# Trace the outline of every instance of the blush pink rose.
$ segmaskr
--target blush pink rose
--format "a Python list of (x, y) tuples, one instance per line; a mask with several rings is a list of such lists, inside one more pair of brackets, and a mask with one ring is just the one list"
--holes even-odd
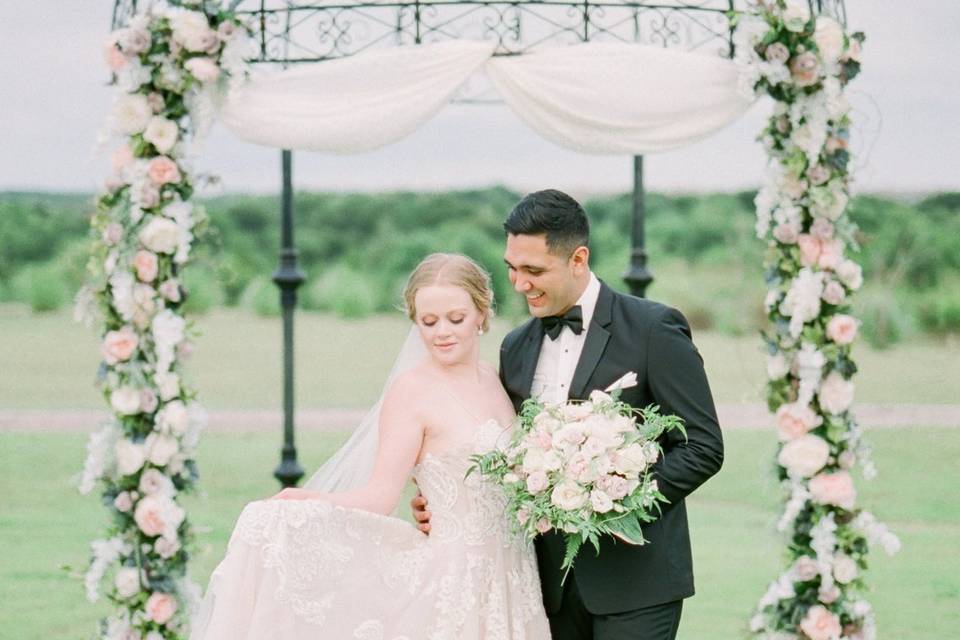
[(799, 236), (799, 225), (788, 223), (781, 223), (774, 228), (772, 233), (775, 239), (784, 244), (793, 244), (797, 243)]
[(158, 259), (155, 253), (144, 250), (139, 250), (134, 257), (133, 264), (136, 270), (138, 279), (147, 283), (153, 282), (156, 278), (158, 273)]
[(810, 430), (822, 424), (822, 417), (813, 411), (809, 406), (796, 403), (789, 403), (781, 406), (777, 411), (775, 417), (781, 441), (789, 441), (804, 435)]
[(809, 609), (800, 624), (801, 631), (811, 640), (836, 640), (840, 637), (842, 630), (839, 618), (825, 607), (821, 605), (815, 605)]
[(551, 530), (552, 527), (549, 522), (546, 518), (541, 518), (536, 524), (536, 528), (539, 533), (545, 533)]
[(803, 87), (813, 85), (818, 81), (819, 73), (819, 63), (816, 54), (808, 51), (794, 57), (789, 64), (790, 71), (794, 81), (798, 86)]
[(145, 608), (148, 618), (158, 624), (165, 624), (171, 620), (177, 609), (177, 605), (175, 600), (170, 593), (154, 592), (148, 599), (145, 605)]
[(171, 279), (163, 282), (159, 287), (159, 293), (167, 300), (175, 303), (180, 302), (181, 298), (180, 287), (178, 280)]
[(828, 168), (820, 164), (816, 164), (807, 171), (807, 176), (812, 184), (818, 186), (827, 182), (830, 177), (830, 172)]
[(166, 527), (164, 515), (164, 505), (153, 496), (147, 496), (138, 503), (134, 514), (134, 518), (138, 526), (143, 533), (148, 536), (157, 536), (163, 533)]
[(537, 470), (539, 471), (534, 471), (527, 477), (527, 488), (530, 493), (534, 495), (543, 491), (548, 485), (548, 480), (546, 472)]
[(827, 589), (820, 588), (818, 591), (818, 600), (825, 604), (830, 604), (834, 602), (839, 598), (840, 594), (839, 588), (835, 585), (833, 585)]
[(117, 223), (109, 223), (104, 229), (102, 236), (103, 241), (110, 246), (115, 246), (123, 239), (123, 227)]
[(796, 561), (793, 568), (795, 575), (799, 581), (809, 581), (816, 577), (819, 573), (818, 566), (815, 560), (808, 556), (800, 556)]
[(134, 158), (133, 152), (129, 144), (123, 143), (112, 152), (111, 157), (111, 164), (114, 172), (119, 173), (129, 166), (133, 162)]
[(113, 365), (119, 362), (128, 360), (135, 351), (139, 343), (139, 339), (137, 335), (131, 327), (125, 326), (118, 330), (107, 332), (102, 345), (102, 354), (107, 364)]
[(812, 499), (820, 504), (837, 506), (849, 510), (853, 508), (856, 497), (856, 492), (852, 478), (846, 470), (832, 473), (825, 473), (818, 475), (811, 479), (808, 486)]
[(206, 57), (195, 57), (187, 60), (184, 66), (195, 78), (201, 82), (211, 82), (217, 79), (220, 74), (220, 70), (216, 63), (211, 59)]
[(815, 237), (821, 240), (828, 240), (834, 237), (835, 227), (831, 221), (822, 217), (816, 217), (813, 222), (810, 229), (810, 234)]
[(155, 393), (149, 389), (142, 389), (140, 396), (140, 408), (143, 413), (152, 413), (158, 406), (158, 399)]
[(820, 253), (816, 264), (822, 269), (836, 269), (843, 260), (843, 243), (838, 239), (822, 240), (820, 244)]
[(837, 314), (831, 318), (826, 327), (826, 334), (827, 338), (840, 345), (846, 345), (852, 343), (856, 336), (858, 331), (857, 320), (851, 316), (844, 314)]
[(822, 296), (822, 299), (826, 302), (833, 305), (839, 305), (845, 300), (845, 292), (842, 285), (833, 279), (826, 283)]
[(121, 70), (128, 62), (126, 57), (119, 49), (115, 38), (110, 38), (107, 43), (104, 50), (104, 56), (107, 64), (110, 69), (115, 72)]
[(177, 165), (171, 158), (164, 156), (159, 156), (152, 159), (148, 165), (148, 175), (151, 181), (158, 186), (160, 185), (179, 182), (181, 178)]
[(800, 234), (797, 241), (800, 251), (801, 264), (806, 267), (812, 267), (817, 264), (821, 251), (821, 241), (817, 238), (808, 234)]

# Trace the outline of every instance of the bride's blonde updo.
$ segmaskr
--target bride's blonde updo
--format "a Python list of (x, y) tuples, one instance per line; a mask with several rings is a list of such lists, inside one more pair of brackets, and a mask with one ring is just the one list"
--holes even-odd
[(489, 273), (466, 255), (452, 253), (435, 253), (429, 255), (420, 262), (409, 277), (404, 292), (405, 311), (410, 319), (416, 321), (415, 298), (418, 290), (424, 287), (434, 285), (452, 285), (463, 289), (469, 294), (474, 304), (483, 316), (482, 330), (486, 332), (489, 328), (489, 321), (493, 314), (493, 292)]

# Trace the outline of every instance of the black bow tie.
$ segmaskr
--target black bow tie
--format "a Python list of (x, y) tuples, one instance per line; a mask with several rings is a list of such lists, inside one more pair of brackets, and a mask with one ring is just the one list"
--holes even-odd
[(561, 316), (549, 316), (540, 318), (541, 324), (546, 334), (554, 341), (558, 338), (562, 330), (563, 326), (567, 326), (578, 336), (583, 330), (583, 319), (581, 306), (575, 305), (568, 310)]

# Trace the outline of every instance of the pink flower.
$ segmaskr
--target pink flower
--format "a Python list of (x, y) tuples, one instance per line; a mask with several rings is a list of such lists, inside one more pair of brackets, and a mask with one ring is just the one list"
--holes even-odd
[(775, 417), (781, 441), (789, 441), (804, 435), (810, 430), (822, 424), (822, 417), (815, 413), (809, 406), (796, 403), (789, 403), (781, 406), (777, 411)]
[(164, 515), (164, 506), (162, 502), (153, 496), (148, 496), (139, 502), (135, 511), (134, 518), (138, 526), (143, 533), (148, 536), (157, 536), (163, 533), (167, 525)]
[(844, 314), (837, 314), (831, 318), (826, 327), (826, 334), (827, 338), (840, 345), (846, 345), (852, 343), (856, 336), (858, 329), (856, 319), (851, 316)]
[(775, 239), (784, 244), (793, 244), (797, 243), (799, 236), (799, 225), (786, 222), (777, 225), (772, 232)]
[(834, 236), (835, 230), (833, 223), (827, 219), (822, 217), (816, 217), (813, 222), (810, 229), (810, 234), (815, 237), (821, 240), (829, 240)]
[(180, 182), (181, 178), (177, 164), (173, 160), (166, 156), (158, 156), (149, 161), (148, 168), (148, 176), (153, 183), (159, 186), (164, 184)]
[(830, 240), (821, 240), (820, 253), (817, 263), (821, 269), (835, 269), (843, 260), (843, 244), (841, 240), (836, 239)]
[(155, 550), (163, 559), (168, 559), (174, 556), (180, 548), (180, 544), (177, 540), (164, 537), (159, 537), (153, 546)]
[(186, 61), (184, 66), (195, 78), (201, 82), (209, 82), (214, 81), (220, 76), (220, 70), (216, 63), (211, 59), (206, 57), (193, 57)]
[(820, 504), (837, 506), (849, 510), (854, 507), (856, 492), (851, 476), (846, 470), (832, 473), (823, 473), (812, 478), (809, 483), (809, 490), (814, 501)]
[(159, 287), (159, 292), (162, 297), (171, 302), (175, 303), (180, 302), (181, 297), (179, 281), (172, 279), (163, 282)]
[(841, 414), (852, 405), (855, 387), (853, 382), (845, 380), (839, 372), (833, 370), (823, 381), (818, 392), (818, 401), (821, 408), (830, 414), (837, 415)]
[(822, 587), (818, 590), (818, 600), (825, 604), (830, 604), (834, 602), (839, 598), (840, 594), (839, 588), (835, 585), (831, 585), (827, 590)]
[(805, 555), (797, 558), (793, 568), (795, 575), (799, 581), (807, 581), (811, 580), (818, 575), (818, 567), (816, 561), (810, 557)]
[(141, 390), (140, 399), (140, 407), (142, 412), (147, 413), (152, 413), (158, 407), (158, 399), (155, 393), (151, 390), (146, 388)]
[(120, 70), (126, 65), (128, 61), (117, 45), (116, 37), (111, 37), (106, 44), (104, 51), (104, 56), (107, 64), (110, 69), (115, 72)]
[(123, 491), (116, 496), (113, 502), (114, 507), (119, 511), (123, 513), (129, 512), (132, 507), (132, 500), (129, 492)]
[(842, 631), (839, 618), (825, 607), (821, 605), (816, 605), (809, 608), (800, 625), (801, 631), (811, 640), (837, 640), (840, 636)]
[(765, 54), (766, 59), (771, 62), (775, 62), (786, 63), (790, 55), (789, 49), (784, 44), (777, 42), (775, 42), (766, 47)]
[(236, 25), (230, 21), (224, 21), (219, 24), (217, 28), (217, 35), (220, 40), (225, 41), (231, 38), (236, 31)]
[(152, 282), (156, 279), (158, 272), (158, 260), (156, 254), (145, 250), (139, 250), (134, 257), (133, 264), (137, 272), (138, 279), (147, 283)]
[(118, 174), (131, 164), (134, 159), (134, 156), (131, 148), (128, 143), (123, 143), (112, 152), (111, 157), (111, 162), (113, 170)]
[(529, 509), (525, 507), (521, 507), (517, 513), (517, 519), (520, 525), (525, 525), (529, 519), (530, 515)]
[(828, 303), (834, 305), (839, 305), (845, 300), (845, 292), (842, 285), (837, 280), (831, 280), (826, 283), (822, 296), (822, 299)]
[(163, 111), (165, 105), (162, 94), (156, 92), (152, 92), (147, 95), (147, 101), (153, 113), (157, 114)]
[(109, 223), (104, 229), (102, 236), (103, 241), (110, 246), (114, 246), (122, 240), (123, 236), (123, 227), (117, 223)]
[(817, 264), (821, 251), (821, 241), (817, 238), (808, 234), (800, 234), (797, 240), (798, 245), (800, 250), (801, 264), (806, 267), (811, 267)]
[(815, 53), (808, 51), (795, 56), (790, 62), (789, 66), (793, 79), (797, 86), (803, 87), (813, 85), (818, 81), (819, 73), (819, 62)]
[(177, 609), (177, 605), (172, 595), (168, 593), (154, 592), (148, 599), (145, 605), (147, 617), (158, 624), (166, 624), (173, 616)]
[(132, 328), (124, 325), (121, 329), (107, 332), (103, 342), (101, 351), (105, 361), (111, 366), (119, 362), (128, 360), (135, 351), (139, 343), (139, 338)]
[(539, 471), (534, 471), (527, 477), (527, 488), (530, 493), (534, 495), (543, 491), (548, 485), (548, 481), (546, 472), (537, 470)]
[(825, 147), (826, 153), (832, 154), (839, 150), (843, 150), (847, 149), (848, 145), (847, 141), (841, 137), (831, 136), (826, 140)]
[(807, 176), (812, 184), (818, 186), (827, 182), (830, 177), (830, 172), (828, 168), (820, 164), (816, 164), (807, 171)]
[(536, 528), (539, 533), (545, 533), (551, 530), (552, 526), (546, 518), (541, 518), (536, 524)]

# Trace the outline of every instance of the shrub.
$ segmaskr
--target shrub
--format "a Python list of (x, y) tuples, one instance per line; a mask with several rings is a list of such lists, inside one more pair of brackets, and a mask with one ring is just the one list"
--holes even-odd
[(892, 293), (888, 290), (869, 291), (865, 290), (860, 292), (854, 302), (853, 314), (862, 320), (861, 332), (868, 343), (875, 348), (882, 349), (892, 346), (905, 337), (909, 330), (909, 318), (904, 311), (903, 306), (896, 301)]
[(339, 267), (327, 271), (312, 285), (307, 287), (307, 293), (304, 297), (304, 307), (313, 309), (333, 312), (345, 318), (358, 318), (367, 316), (378, 309), (378, 290), (372, 279), (362, 273), (346, 267)]
[(210, 268), (198, 265), (191, 265), (183, 271), (182, 283), (187, 292), (184, 304), (184, 310), (189, 313), (201, 315), (207, 313), (210, 309), (223, 303), (224, 296), (215, 273)]
[(243, 293), (240, 302), (241, 307), (262, 316), (276, 316), (280, 314), (279, 290), (268, 276), (260, 276), (250, 281)]
[(36, 312), (47, 312), (59, 310), (65, 305), (69, 297), (68, 288), (59, 269), (52, 263), (42, 265), (32, 265), (23, 269), (15, 278), (14, 290), (16, 299), (29, 304), (32, 310)]

